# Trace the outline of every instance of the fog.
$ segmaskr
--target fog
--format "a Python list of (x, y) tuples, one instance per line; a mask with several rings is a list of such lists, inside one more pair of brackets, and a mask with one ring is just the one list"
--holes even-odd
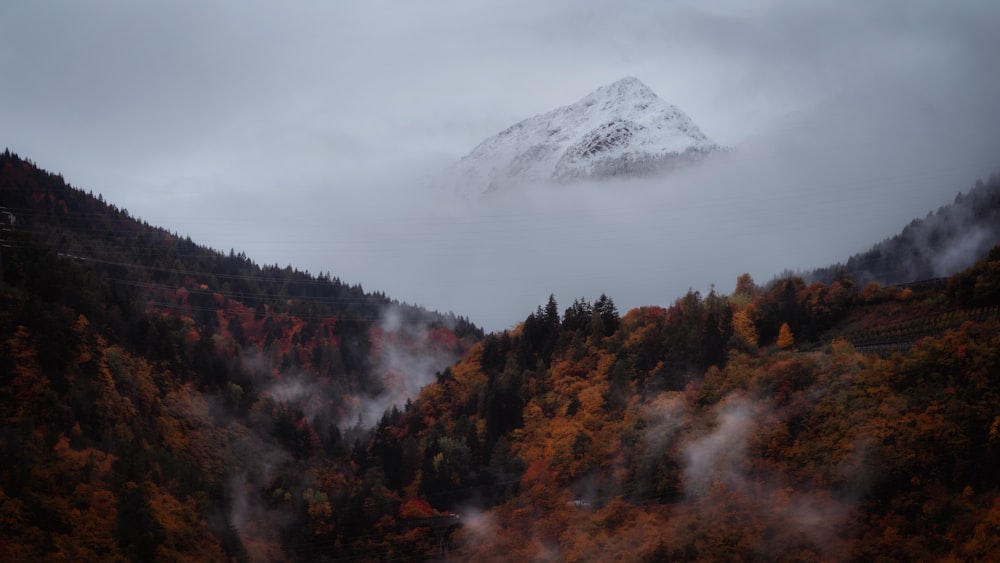
[[(756, 512), (772, 526), (802, 536), (832, 560), (843, 559), (844, 540), (838, 536), (837, 529), (846, 520), (856, 495), (856, 490), (826, 490), (819, 488), (796, 486), (774, 475), (747, 474), (748, 458), (747, 449), (752, 435), (767, 432), (781, 422), (783, 415), (769, 410), (765, 403), (732, 393), (715, 406), (716, 427), (703, 436), (683, 444), (685, 501), (692, 509), (697, 522), (710, 523), (734, 501), (725, 491), (737, 491), (740, 500), (736, 501)], [(858, 472), (859, 462), (851, 475), (860, 488), (872, 477)], [(756, 548), (773, 557), (769, 547), (763, 542)]]
[[(607, 292), (623, 311), (639, 305), (668, 304), (690, 289), (732, 291), (737, 276), (746, 271), (762, 282), (787, 269), (804, 270), (836, 263), (894, 234), (913, 219), (949, 202), (991, 171), (982, 145), (943, 125), (909, 120), (919, 110), (896, 107), (877, 130), (848, 112), (797, 125), (735, 147), (693, 167), (659, 177), (552, 184), (517, 185), (472, 200), (417, 178), (403, 188), (392, 182), (368, 184), (359, 198), (346, 193), (325, 205), (323, 194), (314, 194), (317, 205), (297, 208), (274, 201), (261, 202), (275, 221), (262, 218), (255, 226), (238, 221), (233, 228), (246, 232), (221, 246), (255, 247), (264, 259), (332, 273), (399, 299), (467, 316), (491, 331), (517, 324), (552, 292), (563, 307), (579, 296), (592, 300)], [(943, 155), (940, 148), (964, 143), (968, 152)], [(210, 218), (190, 224), (211, 237)]]
[(446, 350), (432, 344), (432, 328), (424, 321), (406, 321), (398, 307), (387, 307), (382, 313), (378, 325), (381, 335), (381, 339), (373, 354), (374, 371), (383, 387), (379, 394), (358, 396), (341, 422), (343, 427), (350, 423), (359, 423), (368, 428), (374, 427), (382, 416), (394, 408), (403, 410), (407, 402), (416, 398), (421, 388), (433, 382), (436, 375), (462, 358), (455, 350)]
[[(612, 8), (584, 2), (423, 3), (417, 5), (301, 3), (291, 7), (255, 2), (237, 8), (180, 2), (165, 6), (5, 4), (0, 10), (0, 61), (6, 78), (0, 86), (0, 143), (141, 218), (223, 251), (243, 251), (257, 262), (322, 271), (397, 299), (467, 316), (490, 331), (515, 325), (553, 293), (564, 308), (576, 297), (612, 296), (620, 309), (671, 302), (689, 289), (729, 291), (743, 271), (764, 282), (780, 271), (821, 267), (868, 248), (996, 170), (1000, 131), (1000, 70), (997, 66), (999, 5), (984, 1), (944, 7), (932, 2), (804, 3), (778, 0), (747, 7), (741, 3), (631, 2)], [(634, 75), (690, 116), (712, 140), (730, 149), (700, 166), (659, 178), (519, 186), (474, 200), (435, 186), (433, 177), (484, 139), (520, 120), (570, 102), (625, 75)]]

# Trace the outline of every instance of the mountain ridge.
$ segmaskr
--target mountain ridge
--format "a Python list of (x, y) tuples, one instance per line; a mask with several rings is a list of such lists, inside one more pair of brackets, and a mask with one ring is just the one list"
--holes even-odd
[(984, 181), (977, 181), (974, 187), (966, 193), (959, 192), (953, 202), (910, 222), (897, 234), (874, 245), (867, 250), (848, 257), (847, 261), (816, 269), (803, 275), (808, 280), (830, 283), (847, 274), (860, 284), (874, 282), (884, 285), (895, 285), (933, 278), (949, 277), (971, 265), (987, 253), (992, 247), (1000, 242), (1000, 176), (995, 175)]

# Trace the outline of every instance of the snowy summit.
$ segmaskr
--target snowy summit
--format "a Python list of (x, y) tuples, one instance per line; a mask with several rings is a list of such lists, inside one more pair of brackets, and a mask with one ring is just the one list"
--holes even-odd
[(571, 179), (646, 174), (698, 160), (719, 147), (708, 139), (688, 116), (676, 107), (663, 101), (639, 79), (627, 77), (594, 91), (577, 102), (522, 121), (485, 140), (453, 166), (452, 174), (463, 190), (473, 193), (496, 190), (509, 183), (556, 181)]

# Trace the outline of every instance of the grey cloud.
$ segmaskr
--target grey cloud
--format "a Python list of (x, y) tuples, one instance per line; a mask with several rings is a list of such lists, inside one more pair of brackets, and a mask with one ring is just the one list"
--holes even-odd
[[(621, 5), (566, 0), (555, 2), (298, 3), (289, 7), (260, 2), (233, 4), (7, 3), (0, 9), (1, 143), (145, 219), (217, 248), (242, 250), (257, 261), (325, 271), (404, 300), (464, 314), (492, 329), (511, 326), (554, 291), (561, 303), (606, 292), (623, 307), (667, 303), (690, 288), (726, 287), (743, 270), (764, 281), (779, 270), (826, 265), (869, 246), (963, 191), (997, 164), (1000, 37), (992, 28), (1000, 13), (997, 3), (872, 2), (631, 2)], [(424, 179), (511, 123), (569, 102), (624, 75), (637, 75), (662, 97), (684, 109), (715, 142), (736, 147), (731, 159), (712, 169), (655, 182), (624, 182), (535, 193), (516, 191), (489, 202), (453, 201), (453, 195), (421, 188)]]

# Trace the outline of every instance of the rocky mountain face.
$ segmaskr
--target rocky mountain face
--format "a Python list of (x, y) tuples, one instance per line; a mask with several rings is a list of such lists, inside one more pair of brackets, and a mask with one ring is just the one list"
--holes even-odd
[(694, 122), (678, 108), (662, 100), (637, 78), (626, 77), (589, 94), (575, 103), (524, 120), (485, 140), (452, 167), (448, 176), (463, 192), (478, 193), (500, 189), (508, 183), (562, 181), (578, 178), (599, 178), (612, 176), (649, 174), (699, 160), (719, 147), (705, 136)]

